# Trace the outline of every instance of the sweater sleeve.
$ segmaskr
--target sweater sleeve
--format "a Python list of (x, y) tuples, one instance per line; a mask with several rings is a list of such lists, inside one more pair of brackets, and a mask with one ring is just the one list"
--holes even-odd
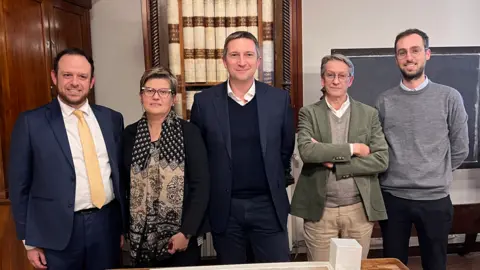
[(447, 118), (449, 133), (449, 137), (451, 149), (451, 162), (452, 170), (457, 169), (463, 162), (467, 158), (469, 151), (468, 122), (468, 116), (465, 109), (464, 105), (463, 100), (459, 92), (455, 90), (449, 97), (448, 106), (448, 120)]

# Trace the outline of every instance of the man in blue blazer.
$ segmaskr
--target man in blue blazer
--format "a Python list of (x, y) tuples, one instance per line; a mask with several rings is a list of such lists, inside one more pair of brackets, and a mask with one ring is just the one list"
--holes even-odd
[(123, 130), (123, 118), (121, 114), (105, 107), (89, 104), (87, 97), (94, 84), (94, 64), (92, 59), (79, 49), (66, 49), (56, 56), (51, 74), (53, 82), (58, 87), (58, 97), (48, 104), (20, 114), (13, 129), (11, 143), (8, 173), (9, 191), (18, 239), (24, 241), (28, 258), (34, 267), (41, 269), (100, 269), (119, 267), (123, 234), (126, 222), (124, 200), (125, 196), (124, 185), (120, 180), (118, 167), (120, 160), (121, 134)]
[(290, 106), (289, 93), (257, 81), (253, 78), (260, 63), (259, 45), (255, 37), (250, 32), (241, 31), (231, 34), (225, 41), (223, 61), (229, 75), (228, 81), (196, 94), (191, 114), (191, 121), (199, 127), (202, 132), (207, 147), (211, 177), (211, 195), (209, 207), (209, 213), (214, 245), (221, 264), (247, 263), (246, 248), (251, 245), (256, 262), (276, 262), (289, 261), (287, 222), (289, 203), (286, 191), (285, 170), (288, 166), (294, 147), (294, 132), (293, 117)]

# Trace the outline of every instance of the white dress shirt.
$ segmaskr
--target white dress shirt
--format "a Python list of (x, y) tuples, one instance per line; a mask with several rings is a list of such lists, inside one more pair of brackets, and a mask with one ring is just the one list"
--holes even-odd
[[(91, 197), (89, 184), (80, 137), (78, 129), (78, 119), (73, 113), (76, 109), (66, 104), (58, 97), (67, 134), (75, 170), (76, 182), (74, 209), (76, 211), (92, 208), (96, 208), (91, 201)], [(92, 134), (95, 146), (106, 197), (105, 205), (114, 199), (113, 187), (111, 177), (111, 169), (108, 154), (102, 132), (97, 120), (87, 100), (87, 102), (78, 109), (83, 112), (85, 120)]]
[(329, 109), (331, 110), (333, 114), (339, 118), (341, 118), (349, 107), (350, 106), (350, 102), (349, 97), (347, 94), (347, 98), (345, 102), (341, 105), (340, 109), (336, 110), (328, 101), (328, 98), (325, 98), (325, 100)]
[(232, 89), (230, 85), (230, 81), (228, 79), (227, 84), (227, 93), (230, 98), (231, 98), (240, 105), (243, 106), (250, 102), (254, 97), (255, 95), (255, 80), (252, 84), (252, 85), (244, 96), (243, 99), (239, 97), (238, 97), (234, 94)]
[[(349, 107), (350, 105), (350, 100), (348, 94), (346, 100), (337, 111), (330, 103), (329, 103), (327, 98), (325, 96), (325, 100), (328, 107), (336, 117), (341, 118), (345, 113)], [(352, 156), (353, 154), (353, 144), (349, 144), (350, 148), (350, 152)]]

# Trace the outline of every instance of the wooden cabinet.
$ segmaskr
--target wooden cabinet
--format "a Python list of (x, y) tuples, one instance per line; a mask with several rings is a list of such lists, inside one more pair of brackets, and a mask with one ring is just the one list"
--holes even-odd
[[(45, 35), (47, 28), (46, 6), (44, 1), (26, 0), (0, 0), (1, 5), (0, 20), (0, 39), (1, 103), (1, 136), (3, 160), (6, 164), (10, 140), (10, 134), (16, 118), (20, 112), (47, 103), (50, 99), (50, 80), (48, 76), (50, 67), (50, 56), (47, 45), (48, 36)], [(0, 190), (5, 196), (5, 190)], [(6, 168), (3, 163), (4, 172)], [(6, 182), (3, 186), (6, 188)]]
[(29, 262), (26, 257), (25, 249), (22, 243), (16, 239), (15, 234), (15, 225), (12, 216), (10, 204), (8, 200), (4, 199), (0, 199), (0, 241), (1, 245), (0, 252), (0, 270), (32, 270), (34, 269)]
[[(20, 242), (16, 240), (8, 197), (8, 186), (6, 175), (11, 132), (16, 119), (21, 112), (41, 106), (51, 101), (52, 97), (57, 96), (51, 81), (50, 72), (53, 66), (53, 59), (58, 52), (68, 47), (79, 47), (91, 55), (90, 26), (89, 10), (91, 9), (91, 0), (0, 0), (0, 200), (1, 204), (0, 211), (0, 238), (3, 243), (10, 243), (0, 253), (0, 269), (26, 269), (22, 266), (28, 266), (23, 248)], [(94, 102), (93, 90), (89, 101)]]
[(70, 46), (83, 48), (90, 43), (89, 36), (90, 38), (88, 26), (89, 18), (88, 13), (83, 8), (61, 1), (55, 1), (53, 8), (51, 19), (51, 24), (56, 27), (50, 27), (50, 35), (55, 43), (53, 43), (52, 51), (58, 52)]
[[(89, 12), (92, 2), (83, 0), (78, 1), (70, 0), (0, 0), (0, 122), (0, 131), (1, 151), (3, 163), (1, 172), (5, 172), (10, 141), (10, 134), (17, 116), (20, 112), (40, 106), (49, 102), (57, 94), (52, 84), (50, 76), (50, 72), (53, 66), (53, 60), (57, 53), (68, 47), (79, 47), (91, 55), (90, 22)], [(8, 189), (4, 175), (0, 175), (0, 198), (6, 198)], [(90, 95), (90, 101), (94, 102), (93, 90)]]

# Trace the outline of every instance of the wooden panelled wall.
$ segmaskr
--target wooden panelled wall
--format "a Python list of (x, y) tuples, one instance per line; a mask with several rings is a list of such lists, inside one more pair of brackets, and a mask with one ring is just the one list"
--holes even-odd
[[(32, 269), (26, 258), (25, 250), (21, 242), (17, 240), (8, 197), (8, 186), (6, 176), (11, 131), (17, 116), (23, 111), (35, 108), (48, 103), (56, 94), (56, 88), (51, 86), (50, 71), (53, 66), (53, 60), (57, 53), (67, 47), (79, 47), (91, 55), (90, 24), (89, 12), (91, 8), (91, 0), (0, 0), (0, 244), (0, 270), (9, 270)], [(90, 102), (94, 102), (94, 95), (93, 90), (89, 97)]]

